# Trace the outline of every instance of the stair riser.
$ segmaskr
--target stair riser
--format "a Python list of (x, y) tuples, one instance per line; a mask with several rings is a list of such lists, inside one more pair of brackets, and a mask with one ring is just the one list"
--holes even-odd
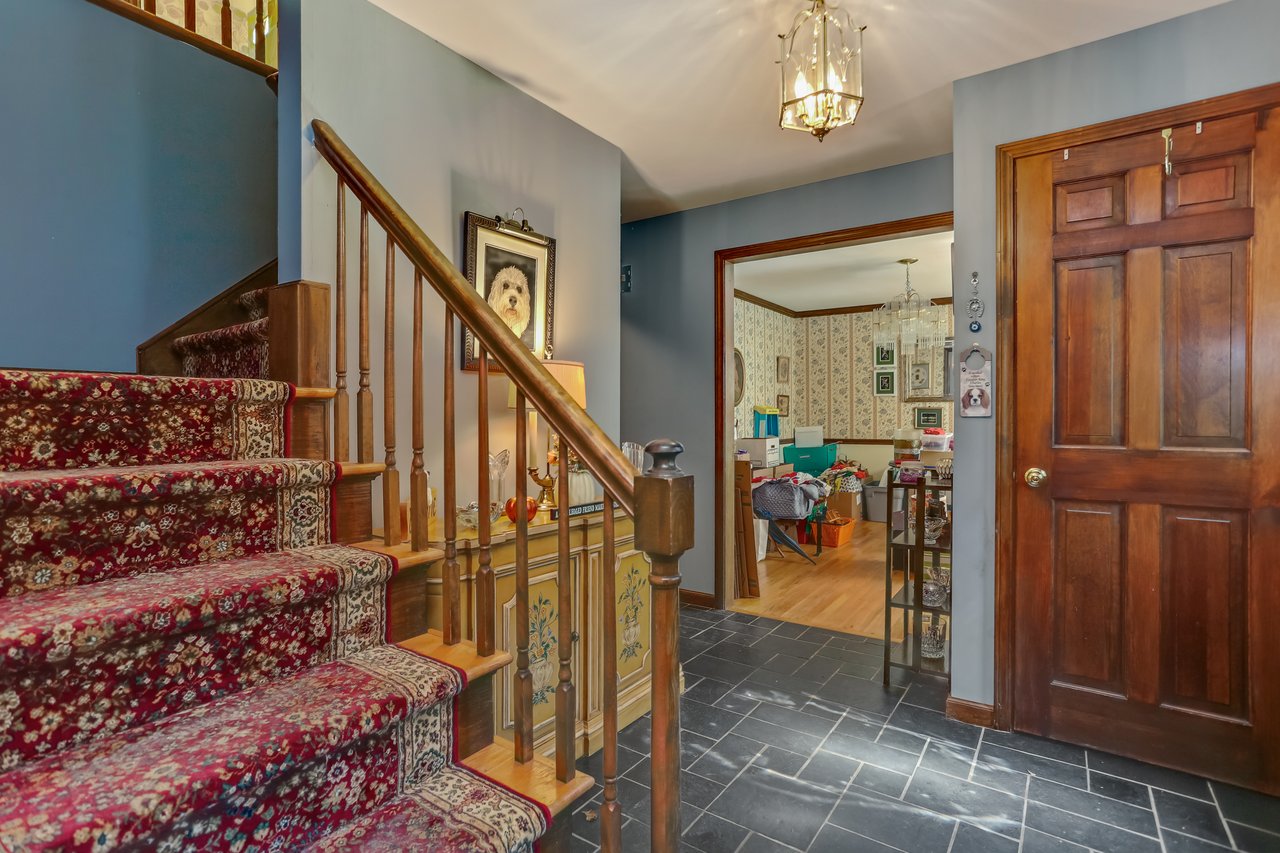
[[(334, 831), (350, 819), (369, 813), (403, 789), (448, 764), (452, 754), (453, 697), (461, 686), (460, 676), (427, 677), (425, 666), (439, 673), (440, 666), (384, 646), (352, 660), (360, 664), (330, 664), (331, 679), (311, 687), (332, 695), (330, 704), (304, 715), (274, 716), (262, 721), (253, 714), (255, 691), (239, 694), (230, 703), (192, 711), (131, 732), (130, 745), (112, 741), (109, 753), (76, 755), (75, 764), (53, 766), (41, 761), (0, 778), (0, 803), (12, 803), (13, 813), (0, 812), (0, 843), (18, 851), (41, 849), (91, 851), (117, 848), (157, 850), (234, 849), (226, 840), (238, 836), (252, 840), (243, 849), (289, 849)], [(88, 769), (106, 758), (117, 766), (110, 782), (95, 777)], [(129, 786), (121, 790), (120, 770), (128, 770)], [(198, 727), (176, 725), (182, 719), (201, 721)], [(30, 802), (24, 793), (41, 791), (41, 799)], [(77, 791), (60, 789), (75, 778)]]
[(328, 541), (331, 527), (330, 490), (336, 471), (331, 464), (282, 461), (272, 465), (226, 471), (185, 472), (180, 476), (119, 474), (91, 479), (8, 483), (0, 481), (0, 565), (4, 565), (0, 595), (9, 596), (273, 551), (317, 545)]
[(20, 371), (0, 371), (0, 471), (63, 469), (97, 466), (130, 466), (276, 457), (285, 455), (285, 414), (290, 392), (285, 384), (248, 380), (204, 382), (192, 379), (68, 373), (33, 374)]
[[(32, 640), (34, 632), (24, 632), (29, 644), (11, 648), (4, 665), (11, 673), (0, 677), (0, 765), (7, 768), (110, 733), (129, 729), (224, 696), (377, 646), (386, 636), (384, 599), (391, 561), (371, 553), (362, 563), (302, 574), (231, 597), (197, 596), (174, 602), (167, 609), (131, 614), (119, 621), (77, 620), (71, 613), (55, 635)], [(13, 639), (7, 630), (0, 626), (0, 638)]]

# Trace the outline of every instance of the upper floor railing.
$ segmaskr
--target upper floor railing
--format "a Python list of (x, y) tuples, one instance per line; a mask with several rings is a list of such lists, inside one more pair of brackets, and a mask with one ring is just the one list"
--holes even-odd
[(148, 27), (266, 76), (273, 74), (278, 63), (276, 21), (276, 0), (90, 0), (96, 4)]
[[(424, 397), (423, 286), (429, 283), (444, 303), (442, 378), (443, 510), (442, 637), (452, 645), (462, 638), (462, 603), (456, 524), (457, 455), (454, 353), (460, 324), (471, 331), (478, 345), (477, 403), (478, 565), (474, 580), (474, 635), (479, 655), (495, 653), (495, 577), (492, 567), (489, 480), (489, 361), (498, 365), (515, 387), (516, 506), (524, 507), (527, 496), (527, 408), (532, 405), (560, 437), (558, 506), (559, 510), (558, 610), (565, 615), (573, 610), (574, 587), (570, 553), (569, 449), (603, 487), (603, 555), (606, 568), (615, 567), (614, 507), (635, 518), (635, 544), (651, 561), (652, 667), (651, 686), (652, 752), (651, 849), (676, 850), (680, 831), (679, 760), (679, 558), (693, 544), (693, 480), (675, 464), (682, 447), (669, 439), (652, 442), (647, 448), (654, 465), (643, 475), (510, 329), (326, 122), (313, 121), (316, 149), (337, 173), (333, 438), (334, 458), (339, 461), (375, 462), (375, 386), (382, 389), (383, 454), (382, 507), (384, 544), (399, 545), (401, 492), (396, 424), (397, 310), (395, 270), (398, 252), (413, 265), (411, 460), (409, 474), (409, 542), (415, 552), (428, 548), (430, 519), (424, 457), (426, 401)], [(602, 848), (610, 853), (621, 850), (621, 807), (617, 799), (618, 659), (615, 572), (602, 571), (603, 765)], [(523, 512), (516, 513), (514, 754), (521, 763), (534, 758), (533, 679), (530, 670), (529, 591), (529, 520)], [(554, 693), (556, 775), (564, 783), (574, 778), (576, 754), (572, 619), (560, 618), (557, 638), (558, 676)], [(348, 356), (347, 194), (359, 203), (357, 342), (355, 412), (351, 408)], [(370, 219), (385, 233), (386, 262), (381, 294), (372, 293)], [(369, 306), (383, 303), (381, 376), (375, 376)], [(355, 460), (352, 456), (351, 421), (355, 423)]]

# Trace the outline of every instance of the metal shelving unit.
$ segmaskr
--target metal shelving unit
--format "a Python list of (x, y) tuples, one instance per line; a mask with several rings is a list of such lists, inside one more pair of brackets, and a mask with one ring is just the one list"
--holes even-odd
[[(939, 607), (923, 604), (926, 580), (938, 582), (945, 572), (949, 578), (951, 567), (951, 480), (921, 480), (915, 483), (891, 483), (886, 491), (886, 531), (884, 685), (889, 686), (891, 673), (894, 668), (945, 675), (949, 674), (950, 648), (951, 588), (947, 583), (945, 599)], [(931, 498), (945, 515), (946, 522), (935, 544), (926, 544), (926, 519), (940, 517), (929, 513)], [(942, 631), (941, 657), (924, 657), (922, 645), (926, 632)], [(903, 567), (904, 576), (901, 588), (895, 590), (894, 563)], [(900, 620), (904, 637), (899, 644), (892, 641), (893, 629)], [(914, 526), (907, 515), (914, 512)]]

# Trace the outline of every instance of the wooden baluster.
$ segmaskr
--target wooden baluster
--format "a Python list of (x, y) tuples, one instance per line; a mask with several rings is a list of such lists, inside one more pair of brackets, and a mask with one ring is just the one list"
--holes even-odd
[(454, 371), (454, 314), (446, 307), (444, 337), (445, 344), (443, 392), (443, 427), (444, 479), (442, 508), (445, 542), (445, 559), (442, 582), (443, 610), (442, 635), (445, 643), (450, 645), (458, 643), (461, 637), (460, 579), (456, 545), (456, 471)]
[(230, 48), (232, 45), (232, 12), (230, 4), (230, 0), (223, 0), (221, 11), (221, 41), (224, 46)]
[(575, 689), (572, 680), (572, 662), (574, 641), (573, 620), (573, 579), (571, 573), (568, 462), (568, 446), (561, 435), (558, 458), (559, 481), (557, 485), (559, 515), (558, 526), (558, 635), (559, 679), (556, 692), (555, 721), (556, 776), (560, 782), (570, 782), (575, 775), (576, 743), (576, 712)]
[(196, 32), (196, 0), (185, 0), (184, 7), (184, 28), (192, 32)]
[(617, 566), (613, 495), (605, 490), (603, 506), (603, 556), (601, 594), (603, 601), (603, 635), (602, 639), (603, 669), (603, 802), (601, 810), (601, 849), (610, 853), (621, 850), (621, 806), (617, 799), (617, 747), (618, 725), (617, 621), (615, 580)]
[(651, 561), (651, 635), (653, 662), (651, 689), (652, 700), (651, 767), (651, 841), (653, 850), (676, 850), (680, 842), (680, 729), (678, 645), (679, 631), (679, 557), (693, 545), (693, 478), (679, 469), (676, 460), (684, 446), (668, 439), (651, 442), (645, 449), (653, 458), (653, 467), (636, 481), (636, 547), (645, 552)]
[(336, 300), (335, 313), (335, 377), (334, 420), (334, 460), (341, 462), (350, 461), (349, 408), (346, 353), (346, 315), (347, 307), (346, 290), (347, 268), (345, 218), (345, 183), (339, 178), (337, 182), (337, 249), (335, 285)]
[(424, 466), (424, 364), (423, 341), (423, 277), (421, 271), (415, 269), (414, 292), (412, 361), (413, 377), (412, 411), (413, 451), (410, 480), (411, 524), (411, 547), (414, 552), (426, 550), (429, 540), (429, 521), (428, 508), (429, 502), (428, 481)]
[(360, 227), (359, 318), (359, 388), (357, 394), (357, 427), (358, 461), (362, 463), (373, 462), (373, 401), (370, 386), (369, 296), (369, 231), (368, 212), (362, 202)]
[(516, 575), (515, 602), (515, 626), (517, 650), (514, 680), (514, 751), (517, 762), (526, 763), (534, 759), (533, 714), (533, 687), (529, 655), (530, 638), (529, 615), (528, 536), (527, 496), (528, 488), (527, 404), (523, 392), (516, 390), (515, 504), (517, 508), (515, 548)]
[(255, 58), (259, 61), (265, 61), (266, 57), (266, 46), (265, 41), (264, 18), (265, 12), (263, 0), (257, 0), (255, 12), (256, 12), (254, 30)]
[(491, 656), (495, 650), (495, 578), (491, 563), (491, 537), (489, 455), (488, 383), (489, 376), (488, 353), (480, 347), (478, 362), (478, 453), (479, 457), (478, 500), (480, 508), (478, 522), (478, 565), (475, 581), (476, 622), (475, 629), (477, 652), (480, 656)]
[(384, 544), (388, 546), (399, 545), (401, 541), (399, 472), (396, 468), (396, 406), (394, 333), (395, 323), (395, 243), (388, 234), (386, 244), (384, 330), (384, 421), (385, 469), (382, 475)]

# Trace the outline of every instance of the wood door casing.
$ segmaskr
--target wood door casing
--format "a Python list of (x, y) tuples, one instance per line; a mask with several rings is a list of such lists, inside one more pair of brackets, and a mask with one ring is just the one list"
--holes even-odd
[[(1280, 691), (1275, 674), (1280, 627), (1280, 321), (1280, 111), (1262, 110), (1173, 127), (1171, 164), (1166, 175), (1164, 139), (1158, 129), (1013, 159), (1014, 304), (1012, 428), (1014, 609), (1012, 687), (1014, 727), (1275, 792), (1280, 790)], [(1021, 478), (1033, 466), (1049, 471), (1046, 486), (1032, 490)]]

